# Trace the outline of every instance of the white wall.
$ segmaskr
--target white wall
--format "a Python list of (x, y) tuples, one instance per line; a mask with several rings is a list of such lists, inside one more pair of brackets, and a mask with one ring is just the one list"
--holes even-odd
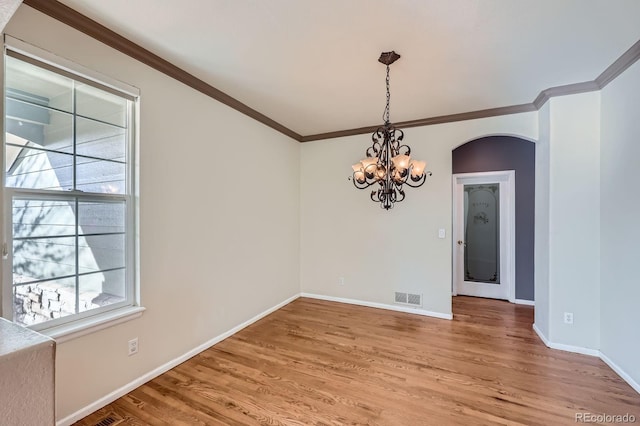
[(601, 304), (601, 352), (625, 371), (636, 383), (640, 383), (640, 326), (640, 288), (638, 274), (640, 231), (639, 215), (640, 209), (640, 198), (637, 191), (640, 186), (640, 176), (638, 172), (640, 153), (640, 120), (638, 115), (640, 108), (640, 63), (636, 63), (602, 90), (601, 201)]
[[(392, 304), (395, 290), (420, 293), (424, 295), (424, 310), (442, 314), (451, 314), (452, 149), (473, 139), (494, 134), (507, 134), (535, 140), (538, 135), (537, 112), (528, 113), (405, 129), (405, 143), (411, 146), (413, 157), (425, 160), (433, 174), (421, 188), (407, 190), (407, 198), (389, 211), (383, 210), (369, 198), (370, 190), (357, 190), (347, 178), (351, 175), (351, 165), (363, 158), (370, 143), (370, 134), (304, 143), (301, 150), (301, 287), (304, 292), (376, 303)], [(438, 228), (446, 229), (446, 239), (438, 239)], [(338, 285), (338, 277), (345, 277), (345, 286)]]
[[(550, 102), (550, 130), (549, 231), (549, 338), (552, 342), (592, 349), (599, 349), (600, 225), (600, 189), (599, 185), (600, 153), (600, 92), (592, 92), (582, 94), (552, 98)], [(574, 313), (574, 325), (564, 324), (563, 312)]]
[(535, 155), (535, 230), (534, 253), (534, 291), (536, 304), (534, 324), (541, 333), (548, 339), (549, 333), (549, 214), (549, 194), (550, 182), (549, 157), (551, 132), (550, 105), (548, 101), (539, 111), (539, 135)]
[[(23, 5), (5, 29), (8, 34), (141, 89), (140, 170), (140, 203), (141, 301), (147, 309), (142, 317), (59, 345), (56, 365), (57, 417), (61, 419), (165, 363), (262, 312), (299, 292), (299, 144), (291, 139), (76, 31)], [(127, 357), (127, 340), (139, 337), (139, 354)], [(243, 175), (244, 170), (257, 170), (263, 179)]]

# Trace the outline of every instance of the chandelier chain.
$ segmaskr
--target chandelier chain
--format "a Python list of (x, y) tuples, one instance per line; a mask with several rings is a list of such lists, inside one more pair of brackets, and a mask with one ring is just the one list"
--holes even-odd
[(389, 124), (390, 122), (390, 67), (388, 64), (386, 67), (386, 104), (385, 109), (383, 113), (383, 120), (385, 124)]

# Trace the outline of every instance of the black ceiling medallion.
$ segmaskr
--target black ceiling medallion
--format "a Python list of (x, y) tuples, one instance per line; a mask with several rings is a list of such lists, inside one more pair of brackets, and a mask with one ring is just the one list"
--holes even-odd
[(365, 189), (375, 184), (379, 187), (371, 192), (371, 200), (380, 203), (381, 207), (387, 210), (393, 208), (394, 203), (403, 201), (405, 197), (403, 185), (416, 188), (422, 186), (431, 172), (425, 170), (426, 162), (411, 159), (411, 150), (409, 146), (402, 144), (404, 134), (400, 129), (396, 129), (390, 122), (390, 80), (389, 75), (390, 65), (401, 57), (395, 51), (381, 53), (378, 61), (386, 65), (386, 104), (383, 115), (384, 124), (375, 131), (372, 135), (373, 144), (367, 149), (365, 158), (352, 166), (353, 170), (352, 180), (356, 188)]

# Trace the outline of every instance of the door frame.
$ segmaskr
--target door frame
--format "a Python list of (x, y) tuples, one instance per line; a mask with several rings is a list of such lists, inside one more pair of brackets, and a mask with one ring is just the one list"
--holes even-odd
[[(503, 247), (506, 247), (503, 259), (501, 255), (501, 265), (504, 261), (505, 274), (501, 274), (502, 279), (506, 279), (508, 301), (514, 304), (516, 299), (515, 294), (515, 170), (452, 174), (452, 202), (453, 206), (452, 243), (452, 295), (456, 296), (458, 292), (458, 283), (460, 278), (457, 265), (463, 260), (457, 241), (464, 239), (459, 234), (464, 222), (463, 212), (464, 208), (463, 192), (458, 190), (458, 186), (467, 183), (485, 183), (488, 179), (500, 183), (500, 194), (501, 204), (500, 208), (501, 218), (505, 220), (504, 232), (501, 232), (500, 241), (501, 254)], [(464, 182), (458, 182), (464, 179)]]

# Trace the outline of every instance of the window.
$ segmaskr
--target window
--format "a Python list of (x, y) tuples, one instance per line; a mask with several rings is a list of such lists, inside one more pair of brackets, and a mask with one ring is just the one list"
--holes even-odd
[(7, 48), (5, 58), (5, 136), (4, 217), (5, 223), (3, 315), (17, 323), (41, 330), (133, 305), (135, 268), (134, 250), (133, 145), (136, 96), (82, 74), (71, 73), (67, 60), (64, 67), (56, 67), (49, 58), (43, 59)]

